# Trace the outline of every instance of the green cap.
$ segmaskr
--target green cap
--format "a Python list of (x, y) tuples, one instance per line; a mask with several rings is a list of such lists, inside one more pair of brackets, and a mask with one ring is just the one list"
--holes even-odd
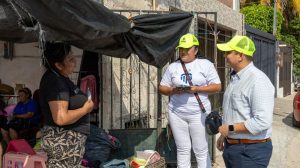
[(180, 38), (179, 43), (179, 44), (176, 48), (176, 49), (181, 48), (191, 48), (193, 46), (199, 46), (199, 42), (198, 40), (193, 34), (189, 33), (184, 35)]
[(236, 35), (229, 41), (227, 43), (217, 44), (217, 48), (222, 51), (233, 51), (233, 50), (244, 54), (249, 56), (253, 56), (253, 52), (254, 53), (256, 49), (255, 50), (255, 45), (253, 41), (248, 37), (246, 36), (242, 36)]

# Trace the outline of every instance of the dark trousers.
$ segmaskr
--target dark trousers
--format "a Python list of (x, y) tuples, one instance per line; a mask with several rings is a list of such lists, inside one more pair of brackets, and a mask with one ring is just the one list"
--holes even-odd
[(225, 144), (224, 152), (223, 153), (223, 157), (225, 164), (227, 168), (265, 168), (268, 166), (272, 153), (273, 146), (272, 145), (272, 141), (264, 142), (265, 143), (247, 144), (233, 144), (235, 145), (230, 144), (225, 140), (224, 144)]

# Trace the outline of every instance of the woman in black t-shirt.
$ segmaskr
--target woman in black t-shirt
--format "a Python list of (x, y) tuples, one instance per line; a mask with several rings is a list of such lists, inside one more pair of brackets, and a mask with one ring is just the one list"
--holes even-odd
[(44, 65), (47, 69), (42, 78), (40, 84), (40, 101), (41, 111), (44, 117), (44, 126), (41, 131), (42, 133), (42, 148), (47, 152), (48, 158), (48, 167), (54, 168), (58, 167), (63, 168), (71, 167), (75, 168), (80, 167), (82, 158), (85, 150), (84, 146), (87, 136), (89, 133), (89, 112), (91, 112), (93, 108), (93, 102), (84, 95), (77, 86), (75, 86), (68, 76), (73, 73), (76, 66), (76, 60), (72, 53), (70, 45), (63, 43), (54, 43), (46, 42), (43, 53), (44, 57)]

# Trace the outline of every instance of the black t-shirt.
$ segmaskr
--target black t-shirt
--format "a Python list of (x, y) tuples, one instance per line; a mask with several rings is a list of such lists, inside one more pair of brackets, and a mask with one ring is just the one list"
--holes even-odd
[(69, 130), (71, 130), (82, 133), (89, 136), (90, 128), (90, 121), (89, 114), (87, 114), (81, 118), (73, 124), (64, 126), (59, 126), (54, 123), (48, 102), (51, 101), (55, 101), (62, 100), (69, 101), (69, 105), (68, 109), (71, 110), (76, 109), (82, 107), (87, 100), (87, 98), (73, 82), (68, 78), (48, 70), (43, 76), (40, 83), (40, 104), (42, 113), (44, 117), (45, 125), (52, 126), (60, 127)]

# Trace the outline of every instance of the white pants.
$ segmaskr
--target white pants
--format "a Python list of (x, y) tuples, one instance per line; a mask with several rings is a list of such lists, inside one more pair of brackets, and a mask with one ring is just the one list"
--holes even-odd
[(211, 168), (211, 163), (209, 154), (208, 149), (208, 136), (205, 130), (205, 120), (206, 114), (200, 113), (192, 115), (181, 114), (177, 114), (169, 111), (169, 121), (177, 149), (177, 168), (191, 168), (191, 147), (192, 147), (196, 158), (197, 164), (197, 168)]

